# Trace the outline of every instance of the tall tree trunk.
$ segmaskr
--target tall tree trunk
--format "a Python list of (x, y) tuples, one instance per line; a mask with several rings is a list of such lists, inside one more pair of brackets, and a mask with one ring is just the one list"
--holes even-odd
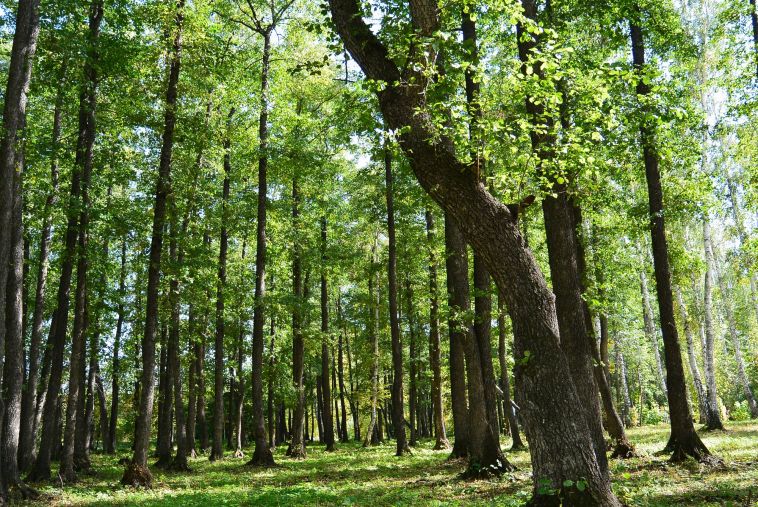
[(170, 175), (177, 105), (177, 87), (180, 73), (184, 8), (184, 0), (177, 0), (174, 39), (170, 58), (169, 77), (167, 87), (163, 139), (156, 188), (152, 234), (149, 259), (145, 327), (142, 345), (141, 397), (136, 425), (134, 455), (121, 480), (123, 485), (148, 486), (152, 485), (152, 475), (146, 466), (150, 439), (154, 393), (155, 345), (158, 311), (158, 291), (159, 287), (164, 225), (166, 220), (167, 201), (171, 183)]
[(406, 288), (405, 295), (407, 312), (407, 316), (409, 327), (409, 359), (408, 363), (409, 375), (409, 399), (408, 403), (409, 413), (408, 423), (410, 436), (408, 445), (414, 448), (417, 444), (418, 389), (417, 380), (419, 376), (417, 370), (418, 365), (420, 362), (416, 334), (415, 324), (413, 318), (413, 294), (410, 279), (407, 275), (405, 279)]
[(305, 303), (303, 299), (302, 264), (301, 258), (302, 252), (300, 236), (300, 195), (297, 176), (294, 175), (292, 185), (292, 224), (294, 233), (293, 246), (292, 274), (294, 302), (292, 316), (293, 344), (293, 379), (296, 395), (296, 400), (292, 426), (292, 433), (289, 454), (293, 459), (305, 459), (306, 453), (304, 438), (305, 387), (304, 380), (304, 350), (303, 327), (303, 307)]
[(51, 140), (51, 189), (45, 201), (44, 215), (40, 239), (38, 267), (31, 335), (29, 350), (29, 367), (26, 387), (22, 395), (21, 427), (18, 458), (20, 471), (27, 470), (33, 462), (36, 441), (35, 410), (40, 382), (40, 351), (42, 343), (42, 335), (50, 251), (52, 222), (52, 212), (58, 201), (59, 173), (59, 151), (62, 117), (67, 78), (68, 61), (65, 57), (61, 65), (53, 117), (53, 126)]
[(264, 34), (264, 38), (261, 73), (261, 109), (259, 119), (259, 150), (260, 154), (258, 162), (258, 199), (256, 233), (257, 246), (256, 254), (255, 295), (255, 307), (253, 328), (252, 359), (252, 388), (253, 422), (255, 441), (255, 449), (250, 464), (261, 466), (270, 466), (275, 463), (267, 441), (265, 423), (263, 415), (263, 396), (262, 377), (263, 355), (264, 314), (266, 254), (266, 222), (268, 147), (269, 128), (268, 124), (270, 55), (271, 51), (271, 31), (267, 30)]
[(758, 404), (750, 385), (750, 381), (746, 371), (745, 363), (742, 354), (742, 349), (741, 340), (737, 330), (737, 323), (734, 312), (734, 301), (730, 294), (722, 271), (718, 269), (713, 243), (710, 243), (711, 259), (713, 266), (714, 275), (718, 282), (727, 319), (728, 330), (734, 350), (735, 361), (737, 366), (738, 377), (752, 418), (758, 418)]
[[(159, 468), (167, 468), (171, 463), (172, 442), (173, 396), (173, 373), (169, 367), (169, 346), (168, 327), (166, 322), (161, 319), (160, 351), (159, 368), (159, 388), (158, 386), (159, 397), (158, 410), (159, 410), (157, 434), (156, 453), (158, 460), (155, 466)], [(167, 299), (164, 293), (163, 298)]]
[(350, 341), (346, 325), (345, 326), (344, 330), (345, 334), (345, 342), (347, 354), (348, 368), (348, 373), (350, 388), (350, 395), (349, 400), (353, 424), (354, 439), (357, 443), (361, 441), (361, 432), (360, 421), (359, 404), (356, 395), (356, 388), (353, 379), (353, 363), (350, 345)]
[[(582, 310), (586, 343), (591, 355), (591, 368), (606, 416), (606, 429), (614, 442), (614, 446), (611, 457), (616, 458), (630, 458), (636, 455), (634, 447), (628, 439), (623, 422), (614, 405), (609, 367), (607, 321), (604, 330), (602, 320), (600, 327), (600, 347), (594, 331), (592, 314), (584, 296), (587, 292), (587, 280), (588, 270), (585, 250), (580, 233), (580, 228), (584, 222), (580, 206), (573, 198), (569, 198), (568, 205), (571, 210), (572, 218), (572, 234), (575, 252), (577, 278), (580, 295), (579, 304)], [(605, 453), (605, 443), (603, 439), (603, 453)], [(602, 437), (602, 423), (599, 429)], [(596, 403), (598, 392), (594, 398)], [(604, 281), (602, 276), (599, 281)], [(601, 270), (596, 268), (596, 272)]]
[[(180, 296), (179, 292), (180, 282), (180, 275), (178, 271), (182, 269), (184, 261), (184, 253), (182, 248), (178, 246), (176, 216), (174, 215), (171, 225), (171, 234), (169, 246), (169, 255), (175, 270), (172, 276), (169, 286), (169, 303), (171, 308), (168, 341), (168, 363), (169, 377), (173, 383), (172, 387), (175, 424), (176, 455), (167, 467), (173, 470), (184, 471), (189, 471), (187, 459), (188, 452), (186, 428), (180, 361)], [(189, 219), (187, 214), (181, 228), (182, 234), (186, 233)], [(176, 215), (176, 209), (173, 205), (172, 214)]]
[(89, 467), (89, 460), (83, 447), (82, 436), (87, 429), (80, 426), (85, 421), (80, 410), (83, 406), (83, 391), (85, 378), (85, 347), (89, 321), (87, 272), (89, 267), (88, 255), (89, 191), (94, 160), (96, 89), (98, 78), (98, 51), (97, 47), (103, 11), (102, 1), (98, 0), (91, 4), (89, 18), (88, 48), (84, 68), (84, 83), (80, 93), (80, 118), (76, 162), (81, 172), (81, 205), (77, 230), (78, 240), (77, 285), (76, 283), (74, 325), (71, 352), (68, 396), (66, 409), (63, 454), (61, 462), (61, 475), (63, 480), (71, 482), (76, 478), (74, 470), (75, 465), (85, 469)]
[(660, 355), (652, 308), (650, 302), (650, 295), (647, 280), (647, 276), (644, 269), (640, 273), (640, 282), (642, 301), (643, 317), (644, 329), (646, 337), (652, 346), (652, 352), (655, 360), (657, 375), (657, 379), (660, 385), (660, 389), (664, 396), (667, 396), (666, 376), (665, 375)]
[(700, 422), (705, 424), (706, 420), (706, 415), (708, 410), (705, 390), (702, 379), (695, 352), (692, 326), (682, 294), (681, 290), (678, 286), (674, 286), (674, 290), (677, 300), (684, 329), (687, 345), (688, 361), (696, 392), (698, 403)]
[(366, 432), (363, 446), (375, 445), (379, 442), (377, 430), (378, 420), (379, 374), (379, 339), (378, 335), (379, 317), (379, 292), (378, 285), (375, 281), (378, 259), (378, 237), (375, 236), (371, 254), (371, 264), (368, 275), (369, 317), (369, 337), (371, 345), (371, 368), (370, 372), (371, 382), (370, 419)]
[(435, 235), (436, 231), (432, 212), (428, 207), (425, 214), (427, 229), (427, 240), (429, 244), (429, 269), (430, 319), (429, 350), (430, 366), (432, 373), (432, 387), (431, 392), (435, 441), (434, 450), (448, 449), (450, 445), (447, 438), (443, 408), (444, 407), (442, 391), (442, 386), (439, 320), (438, 262), (435, 252)]
[(468, 269), (468, 256), (465, 241), (457, 226), (447, 213), (445, 216), (445, 237), (448, 302), (450, 313), (448, 325), (450, 346), (450, 357), (449, 361), (452, 409), (455, 438), (450, 458), (461, 458), (468, 456), (468, 406), (466, 398), (466, 371), (464, 345), (471, 330), (465, 316), (470, 307)]
[(230, 191), (231, 155), (229, 130), (234, 112), (234, 107), (229, 112), (227, 120), (227, 131), (224, 141), (224, 157), (223, 161), (224, 175), (221, 204), (221, 226), (219, 246), (216, 310), (216, 325), (214, 355), (214, 400), (214, 412), (213, 427), (214, 431), (213, 444), (209, 460), (214, 461), (218, 459), (223, 459), (224, 409), (223, 395), (224, 387), (224, 337), (225, 333), (224, 296), (224, 291), (226, 283), (226, 271), (228, 244), (228, 234), (227, 227), (228, 213), (227, 209)]
[(322, 335), (321, 360), (321, 372), (320, 377), (322, 384), (321, 390), (323, 398), (322, 409), (322, 420), (324, 428), (324, 441), (327, 451), (334, 451), (334, 421), (332, 411), (332, 393), (330, 377), (329, 317), (328, 312), (328, 292), (326, 272), (327, 270), (327, 232), (326, 217), (321, 217), (321, 258), (322, 262), (321, 271), (321, 331)]
[(109, 454), (115, 453), (117, 446), (117, 431), (118, 413), (120, 393), (120, 354), (121, 342), (125, 312), (125, 306), (124, 301), (125, 297), (126, 263), (127, 236), (124, 235), (121, 248), (121, 266), (120, 270), (118, 291), (117, 320), (113, 348), (112, 366), (111, 393), (111, 403), (109, 424), (108, 439), (104, 442), (105, 452)]
[(275, 393), (274, 389), (275, 377), (275, 356), (274, 352), (275, 348), (275, 318), (273, 314), (270, 317), (270, 331), (268, 371), (267, 414), (266, 418), (268, 426), (268, 446), (274, 451), (277, 443), (274, 404), (275, 406)]
[(518, 422), (515, 414), (510, 392), (510, 381), (506, 358), (506, 334), (505, 317), (506, 319), (504, 297), (498, 296), (498, 333), (499, 341), (498, 354), (500, 367), (501, 385), (503, 393), (506, 416), (512, 440), (511, 452), (526, 449), (521, 437)]
[(710, 236), (710, 226), (707, 216), (703, 221), (703, 238), (706, 266), (703, 297), (705, 326), (704, 371), (706, 383), (706, 407), (707, 405), (705, 428), (709, 430), (724, 429), (720, 414), (717, 390), (714, 352), (715, 340), (715, 333), (713, 321), (713, 308), (712, 297), (714, 277), (714, 261)]
[[(414, 44), (411, 65), (405, 67), (403, 79), (400, 69), (387, 57), (387, 49), (363, 20), (356, 0), (328, 0), (337, 32), (367, 77), (388, 84), (378, 94), (381, 108), (389, 128), (400, 132), (399, 140), (421, 185), (453, 218), (475, 250), (481, 254), (496, 282), (505, 295), (514, 327), (518, 401), (530, 400), (521, 404), (532, 456), (535, 501), (556, 501), (560, 490), (567, 503), (577, 505), (620, 505), (610, 490), (609, 480), (601, 473), (593, 452), (588, 427), (579, 414), (579, 399), (571, 379), (565, 357), (560, 349), (553, 299), (531, 253), (525, 246), (513, 215), (507, 207), (495, 199), (479, 181), (472, 167), (458, 160), (452, 142), (435, 130), (428, 113), (427, 95), (419, 92), (428, 82), (427, 68), (435, 59), (431, 39), (439, 27), (436, 4), (430, 0), (411, 0), (412, 23), (420, 36), (419, 44)], [(562, 486), (569, 477), (586, 477), (586, 487), (581, 491)], [(549, 492), (543, 487), (547, 482), (551, 488)]]
[[(738, 234), (741, 248), (745, 248), (747, 239), (744, 224), (740, 210), (736, 184), (733, 178), (727, 174), (726, 178), (728, 184), (731, 203), (732, 214)], [(751, 301), (755, 314), (756, 322), (758, 322), (758, 273), (751, 269), (755, 260), (750, 257), (749, 252), (743, 252), (741, 256), (741, 261), (745, 269), (749, 274), (751, 297)], [(756, 32), (756, 40), (758, 40), (758, 20), (754, 9), (753, 18), (753, 25)], [(756, 59), (758, 65), (758, 45), (756, 51)], [(754, 3), (755, 0), (750, 0)]]
[(196, 362), (195, 371), (197, 378), (197, 410), (197, 426), (199, 426), (200, 436), (200, 453), (204, 455), (209, 446), (209, 438), (206, 415), (206, 401), (205, 394), (206, 390), (205, 383), (205, 353), (206, 349), (205, 338), (205, 325), (200, 330), (201, 338), (195, 342), (195, 358)]
[(384, 151), (388, 236), (388, 281), (389, 313), (392, 349), (393, 380), (392, 389), (392, 422), (396, 444), (396, 455), (401, 456), (409, 451), (405, 430), (403, 383), (403, 350), (398, 317), (398, 297), (396, 247), (396, 237), (394, 211), (394, 199), (392, 165), (392, 157), (389, 146), (385, 144)]
[[(544, 198), (542, 204), (553, 292), (556, 297), (556, 308), (561, 347), (567, 357), (572, 378), (580, 399), (584, 417), (589, 427), (597, 461), (603, 474), (608, 474), (607, 461), (598, 396), (593, 370), (590, 336), (586, 324), (575, 240), (575, 227), (567, 184), (549, 168), (553, 158), (554, 145), (556, 141), (553, 132), (553, 121), (549, 116), (542, 102), (527, 96), (525, 106), (533, 125), (530, 133), (532, 150), (537, 157), (539, 166), (538, 170), (549, 182), (549, 192)], [(543, 63), (535, 52), (539, 44), (538, 36), (526, 30), (523, 23), (517, 25), (519, 57), (522, 63), (522, 73), (531, 67), (538, 79), (544, 79)], [(537, 3), (533, 0), (521, 0), (527, 21), (537, 24)]]
[[(347, 443), (349, 440), (347, 428), (347, 416), (345, 398), (344, 365), (343, 342), (343, 331), (339, 329), (337, 363), (337, 375), (339, 390), (339, 397), (341, 412), (341, 436), (340, 438), (342, 443)], [(341, 318), (340, 297), (338, 293), (338, 318)]]
[[(685, 380), (678, 335), (674, 317), (670, 270), (664, 220), (663, 196), (659, 166), (659, 157), (656, 147), (654, 126), (646, 119), (641, 122), (640, 133), (648, 189), (650, 222), (656, 283), (667, 373), (666, 382), (671, 428), (671, 436), (665, 450), (672, 452), (672, 460), (677, 461), (683, 460), (688, 455), (701, 459), (707, 458), (710, 453), (695, 431), (687, 398)], [(643, 33), (639, 21), (630, 21), (630, 30), (634, 68), (639, 75), (636, 90), (637, 95), (643, 99), (652, 92), (650, 86), (641, 78), (645, 70), (645, 59)], [(644, 117), (649, 115), (643, 106)]]

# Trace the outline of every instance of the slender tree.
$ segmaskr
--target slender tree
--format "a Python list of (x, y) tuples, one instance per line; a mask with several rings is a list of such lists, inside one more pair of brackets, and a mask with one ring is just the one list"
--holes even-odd
[[(656, 147), (654, 126), (648, 118), (650, 115), (643, 105), (643, 119), (640, 125), (640, 136), (648, 190), (650, 225), (652, 240), (653, 259), (666, 366), (666, 384), (671, 424), (671, 434), (666, 450), (672, 453), (672, 460), (679, 461), (689, 455), (701, 460), (709, 457), (710, 453), (695, 431), (687, 398), (684, 373), (677, 330), (675, 323), (667, 242), (665, 230), (662, 186), (659, 165), (659, 155)], [(643, 32), (640, 22), (640, 10), (636, 9), (634, 17), (630, 22), (630, 33), (634, 68), (638, 76), (636, 87), (636, 93), (641, 100), (651, 93), (651, 87), (643, 77), (646, 73), (645, 50)]]
[(142, 348), (141, 392), (139, 410), (136, 422), (134, 455), (130, 464), (126, 469), (121, 481), (123, 485), (144, 486), (152, 486), (152, 476), (147, 466), (148, 448), (150, 439), (154, 393), (155, 347), (158, 311), (158, 297), (163, 239), (166, 216), (168, 195), (171, 187), (171, 166), (175, 127), (176, 123), (177, 93), (181, 61), (183, 20), (184, 16), (184, 0), (177, 0), (173, 43), (170, 56), (169, 74), (166, 97), (163, 137), (156, 187), (151, 244), (149, 258), (145, 325)]

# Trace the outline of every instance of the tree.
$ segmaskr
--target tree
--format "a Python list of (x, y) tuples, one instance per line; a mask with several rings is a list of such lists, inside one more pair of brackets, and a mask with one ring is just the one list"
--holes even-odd
[[(710, 458), (710, 453), (695, 431), (687, 398), (679, 341), (674, 315), (667, 241), (664, 219), (663, 196), (659, 163), (659, 156), (655, 146), (655, 131), (650, 121), (645, 118), (640, 125), (640, 137), (648, 191), (650, 227), (652, 240), (653, 260), (658, 298), (659, 314), (664, 344), (664, 352), (666, 364), (666, 384), (671, 422), (671, 437), (666, 447), (667, 451), (672, 453), (672, 460), (680, 461), (689, 455), (701, 460)], [(629, 24), (634, 68), (638, 76), (635, 92), (641, 101), (650, 93), (650, 86), (643, 78), (646, 69), (643, 33), (639, 18), (640, 12), (637, 8), (636, 17)]]
[(141, 391), (139, 413), (136, 421), (135, 446), (132, 460), (126, 469), (121, 481), (125, 485), (150, 487), (152, 483), (152, 475), (147, 466), (147, 457), (151, 430), (154, 394), (155, 345), (158, 316), (158, 295), (160, 276), (162, 249), (168, 197), (171, 183), (171, 166), (175, 127), (176, 123), (177, 92), (181, 63), (184, 0), (178, 0), (176, 6), (174, 36), (170, 59), (168, 83), (166, 92), (163, 140), (156, 186), (152, 233), (149, 258), (145, 326), (141, 349), (142, 353)]

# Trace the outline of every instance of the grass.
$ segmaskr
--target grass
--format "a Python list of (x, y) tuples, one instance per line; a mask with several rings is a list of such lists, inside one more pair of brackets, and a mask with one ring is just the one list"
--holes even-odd
[[(294, 461), (284, 456), (284, 447), (276, 450), (278, 467), (271, 469), (252, 469), (244, 466), (246, 459), (229, 458), (211, 464), (204, 456), (191, 461), (192, 473), (168, 473), (153, 469), (155, 484), (152, 490), (125, 489), (119, 482), (123, 468), (116, 463), (121, 456), (92, 455), (93, 475), (81, 475), (79, 482), (70, 486), (44, 484), (36, 485), (44, 496), (40, 501), (21, 503), (27, 506), (47, 505), (102, 506), (110, 505), (179, 506), (251, 505), (261, 506), (296, 505), (364, 505), (379, 506), (402, 505), (520, 505), (529, 497), (531, 486), (528, 452), (510, 453), (508, 457), (520, 470), (494, 480), (466, 481), (457, 478), (464, 463), (447, 461), (448, 451), (431, 451), (432, 442), (422, 442), (410, 457), (395, 458), (392, 443), (366, 450), (354, 443), (340, 445), (335, 453), (327, 453), (318, 445), (309, 446), (307, 461)], [(727, 432), (702, 433), (706, 445), (726, 461), (723, 468), (705, 468), (693, 461), (676, 465), (669, 464), (664, 456), (653, 456), (665, 445), (669, 429), (663, 425), (631, 429), (630, 436), (642, 453), (642, 457), (629, 460), (612, 460), (611, 465), (614, 492), (628, 505), (651, 506), (685, 505), (700, 506), (758, 506), (758, 422), (730, 423)]]

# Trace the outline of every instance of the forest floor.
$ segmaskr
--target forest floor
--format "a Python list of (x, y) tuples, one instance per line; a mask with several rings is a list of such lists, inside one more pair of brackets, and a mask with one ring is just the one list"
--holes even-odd
[[(119, 482), (123, 469), (117, 462), (126, 455), (126, 450), (119, 456), (92, 455), (93, 475), (81, 475), (79, 483), (61, 488), (57, 485), (36, 485), (44, 496), (39, 501), (21, 503), (26, 506), (49, 505), (103, 506), (107, 505), (184, 506), (247, 505), (265, 506), (284, 505), (436, 505), (521, 505), (529, 496), (531, 483), (528, 452), (508, 453), (508, 459), (518, 467), (518, 471), (493, 480), (466, 481), (459, 478), (463, 463), (447, 461), (448, 451), (431, 451), (431, 442), (425, 441), (415, 448), (412, 457), (394, 458), (394, 443), (364, 450), (356, 443), (338, 445), (337, 452), (326, 453), (320, 445), (309, 446), (307, 461), (294, 461), (284, 456), (284, 446), (276, 450), (278, 466), (272, 469), (252, 469), (244, 466), (245, 460), (230, 457), (212, 464), (204, 456), (190, 461), (191, 473), (168, 473), (153, 469), (155, 482), (153, 490), (140, 490), (122, 487)], [(682, 505), (713, 506), (758, 506), (758, 422), (729, 423), (727, 432), (702, 433), (703, 439), (710, 449), (724, 459), (724, 468), (705, 468), (693, 461), (676, 465), (669, 464), (664, 456), (652, 455), (665, 445), (670, 430), (664, 425), (635, 428), (628, 432), (643, 457), (627, 460), (612, 460), (613, 490), (627, 505), (654, 506)]]

